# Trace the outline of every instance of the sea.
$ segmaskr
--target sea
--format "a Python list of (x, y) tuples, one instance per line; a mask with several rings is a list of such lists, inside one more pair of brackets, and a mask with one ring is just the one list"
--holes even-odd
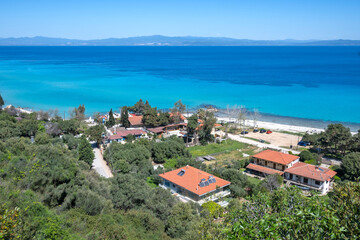
[(55, 47), (45, 46), (0, 47), (0, 93), (7, 104), (38, 110), (57, 109), (66, 115), (69, 109), (84, 104), (88, 115), (98, 112), (106, 112), (111, 108), (116, 111), (123, 105), (132, 105), (140, 99), (148, 100), (152, 106), (156, 106), (160, 109), (170, 109), (179, 98), (187, 106), (192, 109), (205, 104), (210, 104), (220, 108), (243, 106), (250, 111), (258, 110), (266, 121), (279, 122), (294, 122), (298, 125), (308, 125), (314, 127), (331, 122), (342, 122), (355, 129), (360, 127), (360, 46), (240, 46), (236, 47), (154, 46), (59, 46)]

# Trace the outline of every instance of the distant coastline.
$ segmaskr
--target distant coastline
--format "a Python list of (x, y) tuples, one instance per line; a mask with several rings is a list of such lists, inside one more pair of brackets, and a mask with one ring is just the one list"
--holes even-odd
[(203, 37), (185, 36), (173, 37), (158, 35), (154, 35), (152, 36), (145, 36), (122, 38), (110, 38), (104, 39), (84, 40), (60, 38), (44, 37), (39, 36), (35, 37), (5, 38), (0, 38), (0, 46), (360, 46), (360, 40), (339, 39), (331, 40), (296, 40), (292, 39), (280, 40), (262, 40), (240, 39), (221, 37)]

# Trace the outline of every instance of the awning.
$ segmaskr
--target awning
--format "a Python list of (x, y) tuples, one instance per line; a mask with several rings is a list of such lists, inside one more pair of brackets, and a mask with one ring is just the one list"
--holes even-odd
[(268, 174), (277, 174), (282, 175), (283, 173), (284, 172), (280, 171), (266, 167), (261, 166), (250, 163), (246, 168), (249, 169), (260, 172)]

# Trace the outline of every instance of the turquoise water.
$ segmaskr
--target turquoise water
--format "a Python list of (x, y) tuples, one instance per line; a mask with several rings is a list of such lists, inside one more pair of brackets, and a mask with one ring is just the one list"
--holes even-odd
[(206, 103), (222, 107), (235, 104), (243, 105), (249, 109), (258, 109), (264, 113), (294, 117), (346, 122), (360, 123), (360, 47), (355, 47), (0, 47), (0, 92), (7, 104), (45, 110), (57, 108), (62, 112), (80, 104), (85, 104), (87, 113), (107, 111), (111, 108), (116, 109), (124, 105), (132, 105), (140, 98), (149, 100), (150, 104), (162, 108), (169, 108), (178, 98), (191, 107)]

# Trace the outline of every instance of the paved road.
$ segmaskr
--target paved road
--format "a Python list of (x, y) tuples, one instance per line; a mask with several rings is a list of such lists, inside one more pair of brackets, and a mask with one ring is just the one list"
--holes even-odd
[(289, 149), (283, 148), (269, 144), (262, 143), (249, 139), (238, 136), (240, 135), (228, 134), (228, 137), (233, 140), (245, 143), (256, 146), (260, 148), (268, 148), (280, 150), (284, 152), (286, 152), (290, 151), (294, 154), (299, 154), (300, 152), (295, 150), (291, 150)]
[(93, 169), (97, 172), (102, 176), (106, 178), (114, 177), (113, 176), (113, 174), (111, 172), (111, 171), (106, 162), (103, 158), (103, 157), (99, 148), (94, 148), (94, 152), (95, 156), (93, 163)]

